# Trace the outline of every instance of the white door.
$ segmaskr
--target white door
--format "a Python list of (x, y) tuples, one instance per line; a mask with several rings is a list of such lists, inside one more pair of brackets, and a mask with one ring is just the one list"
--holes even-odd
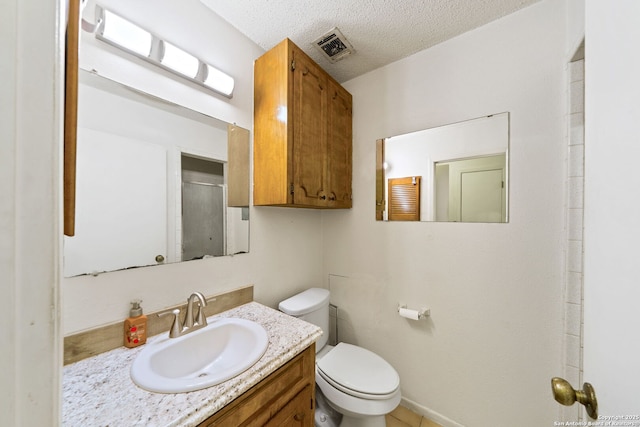
[(449, 170), (449, 220), (465, 222), (502, 222), (506, 221), (505, 164), (505, 154), (457, 160), (446, 163)]
[(461, 188), (460, 209), (462, 222), (502, 222), (503, 218), (503, 182), (503, 169), (490, 170), (472, 171), (461, 174)]
[(637, 164), (640, 157), (640, 48), (640, 2), (636, 0), (617, 0), (613, 2), (598, 0), (586, 0), (585, 107), (585, 187), (584, 320), (584, 380), (595, 387), (602, 425), (640, 426), (640, 190), (640, 169)]

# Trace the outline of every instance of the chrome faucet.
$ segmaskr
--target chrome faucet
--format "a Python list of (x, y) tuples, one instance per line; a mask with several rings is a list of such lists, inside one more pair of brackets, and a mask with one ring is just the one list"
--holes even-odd
[[(180, 308), (177, 308), (158, 313), (157, 316), (162, 316), (170, 314), (174, 315), (173, 322), (169, 332), (169, 338), (175, 338), (181, 336), (201, 328), (207, 326), (207, 322), (203, 308), (207, 305), (207, 301), (201, 292), (193, 292), (187, 300), (186, 312), (182, 324), (180, 321)], [(197, 303), (197, 310), (194, 315), (194, 303)], [(208, 301), (215, 301), (214, 297)]]

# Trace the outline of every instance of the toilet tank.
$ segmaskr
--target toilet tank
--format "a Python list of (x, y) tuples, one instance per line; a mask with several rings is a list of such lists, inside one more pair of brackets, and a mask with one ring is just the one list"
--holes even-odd
[(327, 342), (329, 333), (329, 304), (330, 294), (328, 290), (320, 288), (310, 288), (279, 303), (279, 310), (287, 314), (301, 319), (318, 326), (322, 329), (323, 335), (317, 340), (316, 347), (316, 352), (320, 351)]

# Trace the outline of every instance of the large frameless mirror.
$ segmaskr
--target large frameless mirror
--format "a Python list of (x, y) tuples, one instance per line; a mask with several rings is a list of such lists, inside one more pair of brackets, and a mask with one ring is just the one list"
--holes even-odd
[(78, 92), (78, 129), (76, 203), (76, 232), (74, 237), (64, 237), (64, 273), (65, 277), (153, 265), (249, 252), (249, 134), (247, 130), (149, 95), (81, 69)]
[(376, 169), (376, 219), (383, 221), (422, 221), (508, 223), (509, 113), (506, 112), (377, 140)]

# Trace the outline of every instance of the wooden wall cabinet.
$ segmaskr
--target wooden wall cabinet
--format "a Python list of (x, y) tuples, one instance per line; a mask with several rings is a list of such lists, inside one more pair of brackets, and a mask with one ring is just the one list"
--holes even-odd
[(352, 96), (288, 38), (279, 44), (255, 61), (254, 73), (254, 205), (262, 205), (319, 208), (350, 208), (352, 204)]
[(315, 344), (313, 344), (290, 361), (212, 416), (197, 427), (212, 427), (216, 426), (233, 427), (267, 426), (268, 427), (287, 426), (314, 427), (315, 397)]

